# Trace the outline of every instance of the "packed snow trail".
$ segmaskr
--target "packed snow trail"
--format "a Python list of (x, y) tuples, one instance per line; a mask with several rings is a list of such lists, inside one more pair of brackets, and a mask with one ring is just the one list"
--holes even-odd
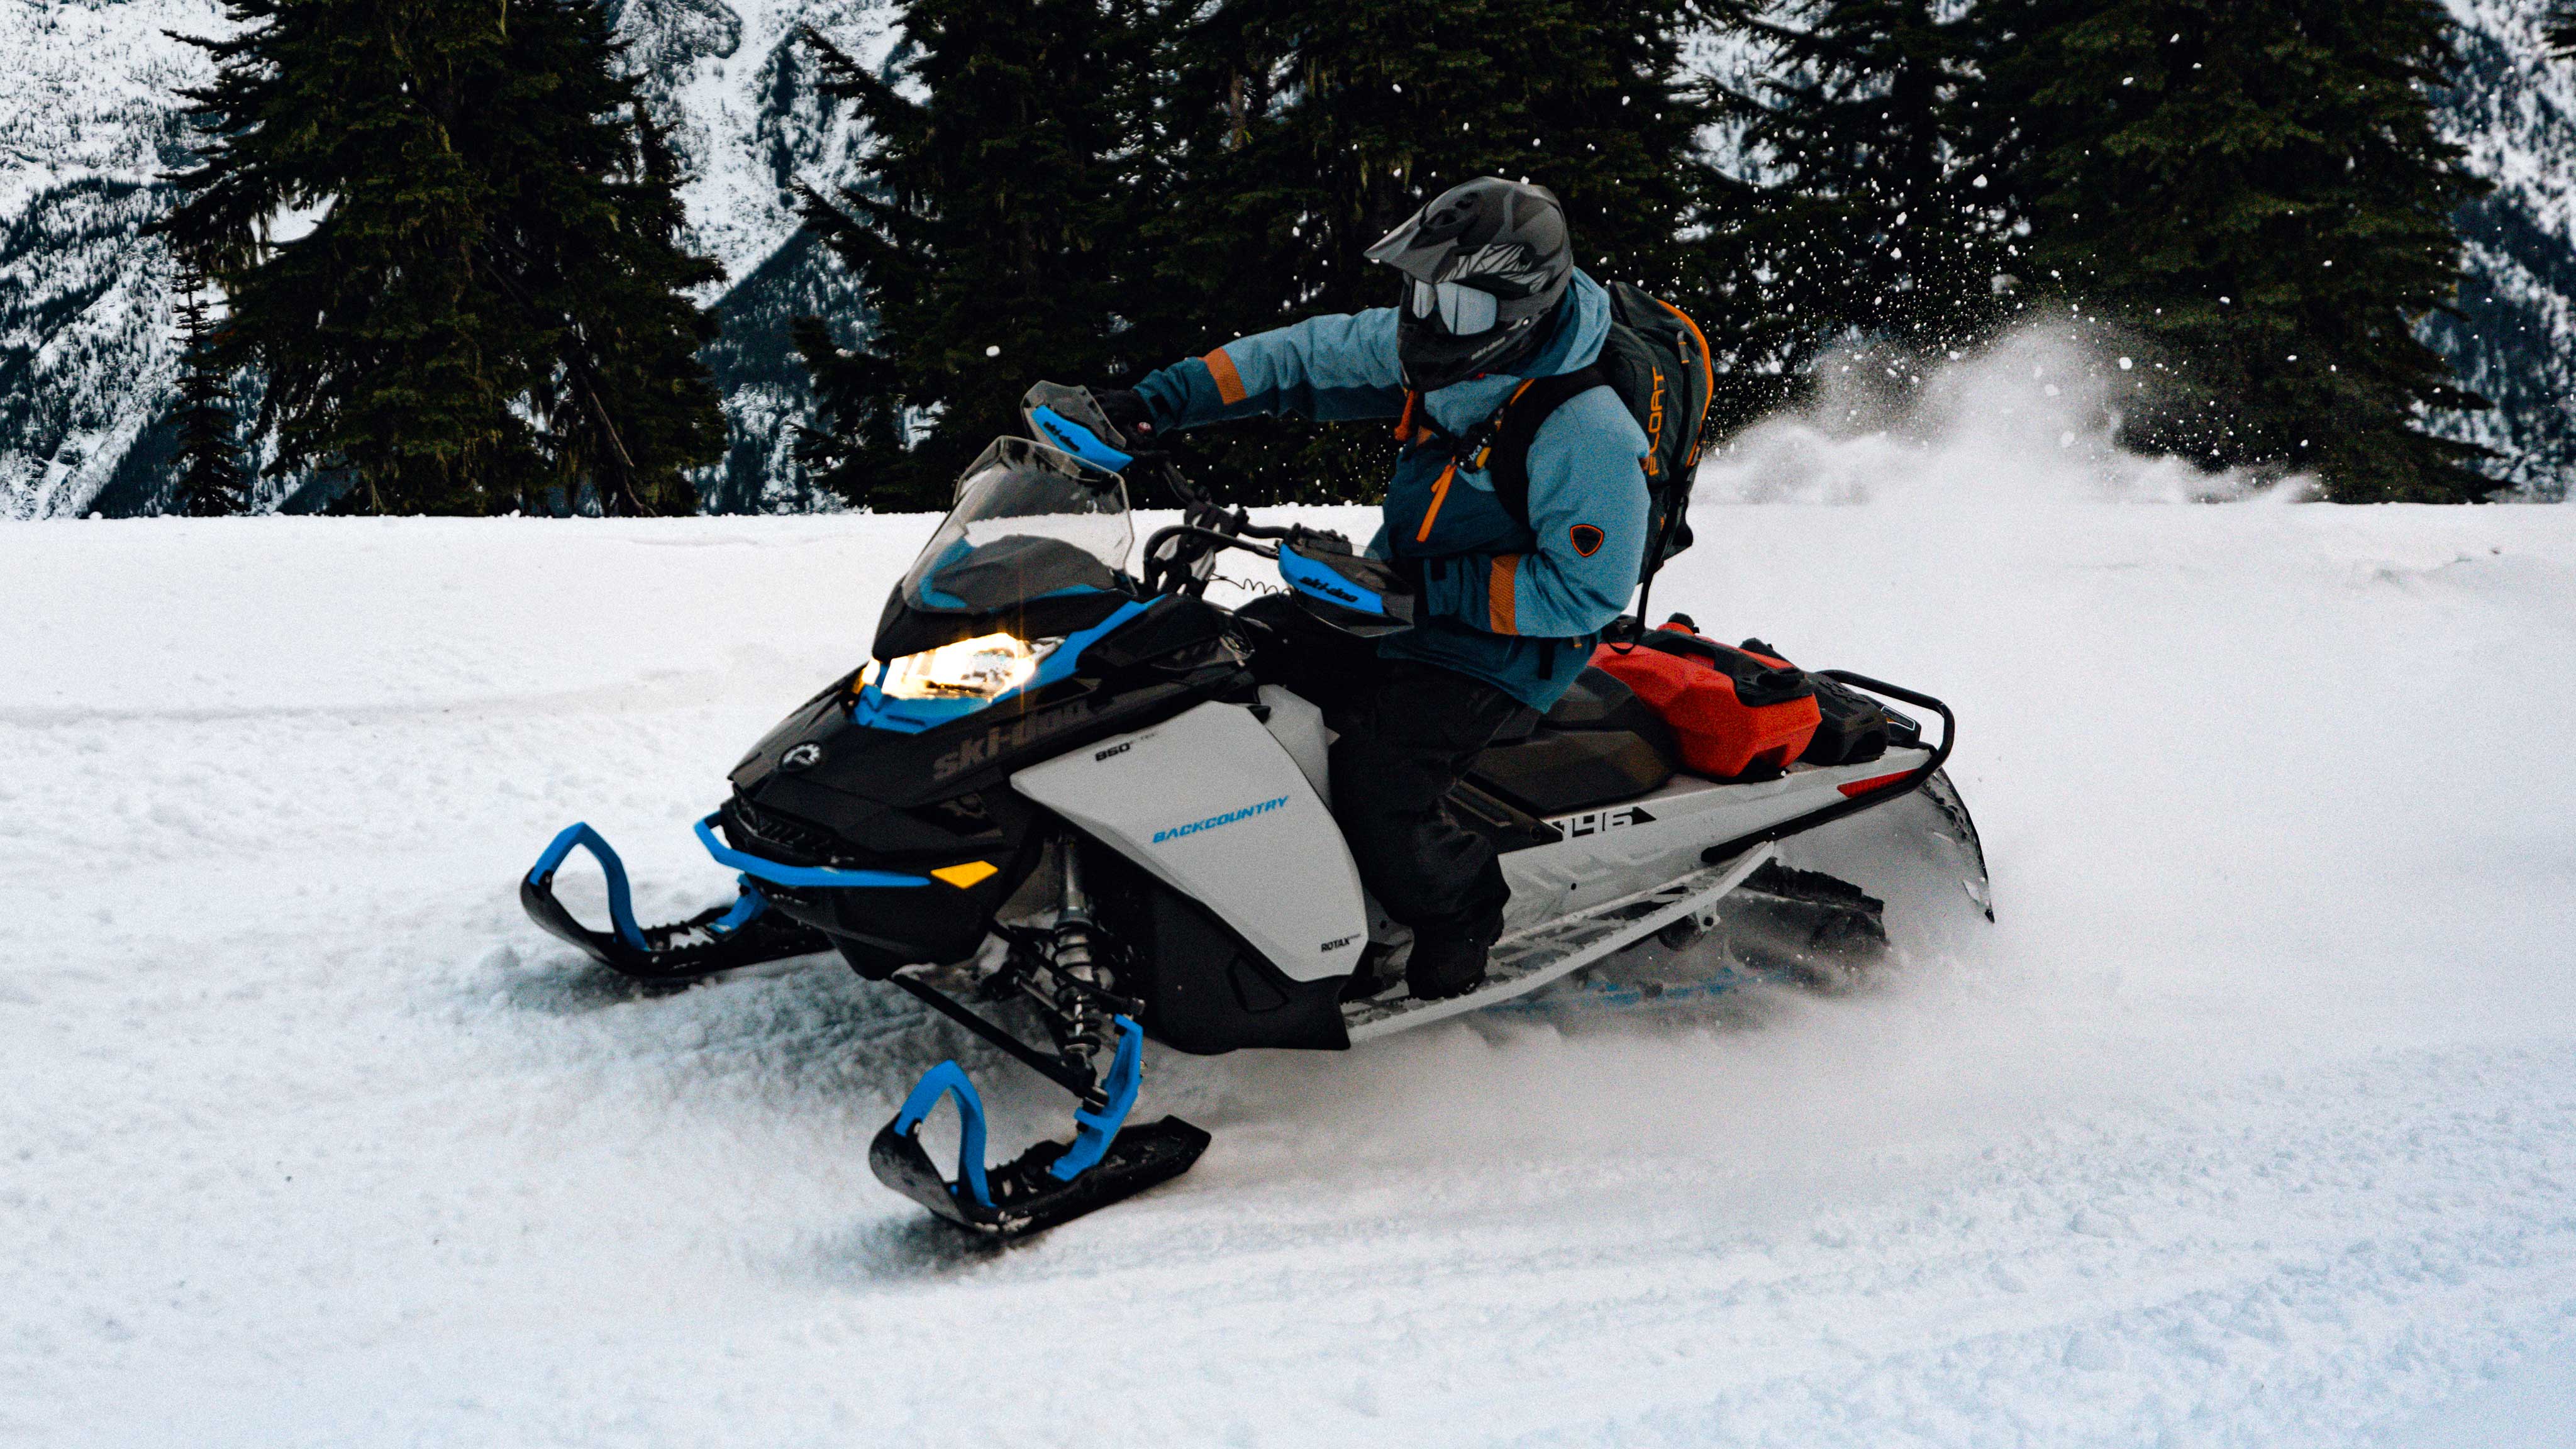
[[(2557, 509), (2115, 506), (1963, 490), (1887, 490), (1859, 507), (1704, 504), (1655, 598), (1708, 628), (1941, 693), (1963, 720), (1954, 775), (1983, 827), (2001, 917), (1983, 945), (1846, 997), (1755, 991), (1698, 1016), (1563, 1023), (1484, 1017), (1346, 1055), (1152, 1056), (1145, 1112), (1178, 1111), (1217, 1134), (1204, 1163), (1169, 1187), (997, 1256), (968, 1250), (870, 1178), (863, 1148), (914, 1074), (965, 1042), (831, 961), (784, 965), (670, 997), (624, 992), (520, 917), (514, 881), (555, 828), (587, 818), (628, 854), (646, 916), (674, 917), (730, 889), (688, 836), (744, 746), (864, 651), (881, 602), (930, 520), (68, 522), (0, 528), (0, 920), (0, 1302), (0, 1438), (66, 1444), (1565, 1444), (2434, 1446), (2499, 1420), (2563, 1443), (2576, 1412), (2546, 1375), (2576, 1360), (2576, 788), (2557, 740), (2576, 707), (2576, 515)], [(985, 1053), (965, 1053), (1001, 1114), (996, 1157), (1063, 1125), (1061, 1104)]]

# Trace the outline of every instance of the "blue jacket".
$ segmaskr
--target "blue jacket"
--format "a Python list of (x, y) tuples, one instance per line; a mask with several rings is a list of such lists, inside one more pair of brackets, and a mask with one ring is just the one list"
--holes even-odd
[[(1380, 642), (1381, 655), (1416, 659), (1489, 682), (1538, 710), (1550, 707), (1580, 672), (1595, 634), (1624, 610), (1638, 579), (1649, 509), (1643, 466), (1648, 439), (1613, 389), (1598, 386), (1565, 401), (1539, 430), (1529, 448), (1526, 528), (1500, 504), (1487, 474), (1453, 460), (1449, 444), (1494, 414), (1527, 379), (1571, 373), (1594, 362), (1610, 326), (1610, 298), (1579, 270), (1572, 279), (1555, 340), (1516, 375), (1485, 375), (1426, 394), (1421, 409), (1444, 437), (1405, 449), (1390, 483), (1372, 555), (1421, 566), (1425, 620)], [(1246, 338), (1150, 374), (1137, 385), (1163, 430), (1269, 413), (1333, 420), (1399, 417), (1406, 397), (1393, 308), (1320, 317)]]

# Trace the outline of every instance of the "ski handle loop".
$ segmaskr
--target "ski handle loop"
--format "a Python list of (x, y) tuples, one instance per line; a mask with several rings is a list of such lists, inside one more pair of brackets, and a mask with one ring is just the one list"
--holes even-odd
[(977, 1205), (988, 1209), (993, 1206), (984, 1169), (986, 1127), (981, 1100), (964, 1069), (953, 1059), (940, 1062), (925, 1073), (903, 1104), (891, 1127), (897, 1135), (912, 1136), (943, 1095), (955, 1094), (960, 1123), (959, 1168), (951, 1192), (966, 1191)]
[[(541, 854), (525, 879), (551, 896), (552, 877), (576, 847), (588, 851), (601, 866), (607, 887), (613, 932), (617, 939), (638, 952), (652, 949), (633, 912), (630, 883), (620, 857), (597, 831), (580, 821), (560, 831)], [(733, 907), (724, 915), (703, 928), (713, 936), (727, 936), (760, 915), (769, 903), (747, 874), (736, 877), (739, 894)]]
[[(613, 927), (618, 938), (639, 952), (649, 948), (633, 913), (630, 886), (621, 859), (603, 837), (585, 822), (577, 822), (563, 829), (546, 847), (525, 879), (531, 884), (550, 891), (553, 875), (575, 848), (587, 850), (600, 864), (606, 881)], [(729, 925), (738, 925), (758, 908), (746, 903), (725, 919)]]
[(1141, 1028), (1128, 1017), (1121, 1015), (1112, 1018), (1120, 1031), (1120, 1042), (1104, 1085), (1105, 1101), (1098, 1110), (1078, 1106), (1074, 1114), (1077, 1130), (1074, 1143), (1046, 1169), (1059, 1182), (1068, 1182), (1102, 1160), (1133, 1107), (1141, 1086)]

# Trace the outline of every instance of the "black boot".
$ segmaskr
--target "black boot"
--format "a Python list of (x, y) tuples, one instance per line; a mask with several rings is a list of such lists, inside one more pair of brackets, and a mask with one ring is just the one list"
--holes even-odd
[(1366, 949), (1351, 978), (1346, 983), (1339, 999), (1345, 1003), (1364, 1000), (1380, 995), (1396, 984), (1399, 973), (1389, 965), (1388, 959), (1392, 952), (1385, 943), (1373, 942)]
[(1495, 929), (1478, 929), (1466, 934), (1417, 935), (1406, 968), (1406, 980), (1412, 996), (1424, 1000), (1439, 1000), (1469, 993), (1484, 983), (1491, 944), (1499, 932)]

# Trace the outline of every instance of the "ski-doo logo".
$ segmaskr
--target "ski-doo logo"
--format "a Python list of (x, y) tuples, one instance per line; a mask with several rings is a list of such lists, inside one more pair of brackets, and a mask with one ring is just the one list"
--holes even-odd
[(1559, 826), (1569, 838), (1593, 835), (1629, 826), (1653, 822), (1657, 818), (1641, 807), (1632, 805), (1584, 812), (1550, 822)]
[(1091, 719), (1094, 711), (1088, 700), (1075, 700), (1059, 707), (986, 729), (981, 735), (966, 739), (934, 762), (932, 769), (933, 778), (943, 780), (965, 770), (982, 765), (1012, 750), (1019, 749), (1047, 736)]
[(1188, 824), (1159, 830), (1152, 837), (1153, 843), (1159, 843), (1192, 835), (1276, 810), (1286, 804), (1289, 797), (1283, 796), (1256, 803)]
[(1304, 586), (1309, 590), (1355, 606), (1360, 605), (1362, 601), (1358, 594), (1325, 577), (1313, 577), (1304, 581)]
[(1095, 763), (1103, 761), (1132, 749), (1133, 741), (1125, 741), (1096, 752), (1093, 757)]

